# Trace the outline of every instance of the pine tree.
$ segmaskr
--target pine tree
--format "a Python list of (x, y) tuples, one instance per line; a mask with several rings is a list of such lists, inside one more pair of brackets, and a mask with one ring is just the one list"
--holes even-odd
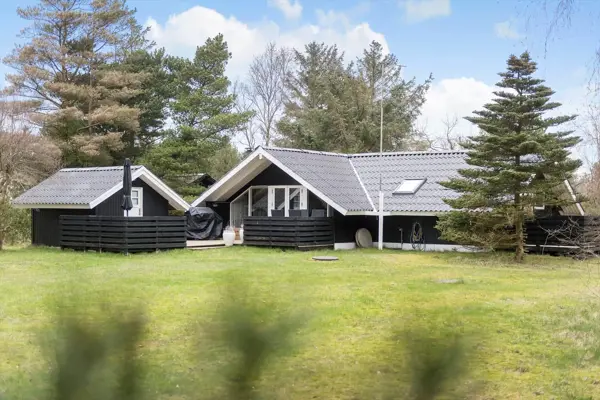
[(564, 180), (569, 179), (582, 163), (570, 157), (570, 149), (578, 143), (580, 139), (572, 135), (572, 131), (553, 129), (567, 122), (574, 120), (575, 116), (547, 116), (548, 112), (559, 107), (560, 103), (550, 101), (554, 93), (549, 87), (542, 85), (544, 81), (533, 76), (537, 67), (526, 51), (519, 57), (513, 55), (508, 59), (506, 71), (499, 74), (502, 79), (496, 86), (501, 89), (495, 92), (496, 97), (480, 111), (474, 111), (475, 116), (466, 119), (478, 126), (481, 132), (478, 136), (471, 137), (463, 144), (468, 153), (467, 163), (474, 167), (459, 171), (461, 176), (442, 184), (458, 193), (460, 197), (444, 200), (456, 210), (441, 217), (438, 226), (444, 239), (464, 244), (491, 247), (510, 247), (516, 249), (515, 258), (519, 263), (523, 260), (526, 237), (524, 227), (526, 221), (534, 216), (534, 206), (539, 205), (558, 207), (574, 203), (568, 196), (562, 196), (560, 192), (564, 189)]
[(12, 94), (37, 100), (40, 106), (34, 120), (41, 126), (41, 132), (54, 140), (63, 150), (64, 163), (70, 166), (110, 164), (114, 161), (112, 153), (124, 147), (120, 136), (126, 131), (137, 131), (139, 127), (139, 110), (123, 104), (129, 99), (137, 95), (144, 75), (114, 70), (110, 65), (122, 61), (129, 52), (148, 47), (143, 30), (134, 17), (135, 10), (127, 7), (124, 0), (41, 0), (38, 5), (18, 9), (19, 16), (33, 23), (23, 31), (23, 36), (31, 39), (23, 45), (17, 45), (12, 54), (3, 61), (17, 72), (7, 75), (8, 91)]
[(176, 128), (169, 132), (165, 140), (148, 152), (142, 162), (168, 182), (179, 193), (190, 198), (196, 198), (203, 188), (186, 183), (186, 177), (205, 172), (218, 174), (225, 167), (233, 168), (238, 157), (225, 157), (233, 165), (223, 166), (222, 160), (215, 162), (213, 157), (223, 153), (232, 154), (230, 136), (251, 117), (252, 112), (236, 113), (234, 107), (236, 99), (235, 95), (229, 92), (230, 81), (225, 74), (226, 65), (231, 56), (222, 34), (213, 38), (209, 38), (203, 46), (198, 47), (193, 60), (175, 57), (170, 57), (167, 63), (174, 80), (175, 97), (171, 104), (171, 115)]
[(167, 62), (169, 58), (164, 49), (154, 50), (139, 50), (128, 54), (124, 61), (114, 66), (115, 69), (129, 73), (137, 73), (145, 76), (138, 94), (125, 102), (128, 107), (139, 109), (139, 131), (126, 131), (122, 138), (124, 145), (120, 159), (129, 158), (134, 160), (142, 156), (160, 141), (163, 137), (165, 124), (167, 120), (169, 103), (175, 96), (175, 91), (172, 74), (168, 71)]

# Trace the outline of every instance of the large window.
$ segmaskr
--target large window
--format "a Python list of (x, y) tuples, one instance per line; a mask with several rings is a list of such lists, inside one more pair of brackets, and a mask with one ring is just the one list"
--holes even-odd
[(249, 202), (248, 199), (249, 197), (248, 190), (241, 195), (233, 201), (231, 202), (230, 215), (230, 225), (233, 227), (239, 228), (242, 226), (244, 217), (248, 216), (248, 206)]
[(286, 188), (282, 187), (277, 187), (272, 189), (272, 193), (271, 195), (273, 198), (273, 202), (271, 202), (271, 206), (270, 213), (271, 216), (285, 216), (286, 194)]
[(301, 186), (269, 186), (269, 205), (268, 216), (282, 216), (289, 217), (293, 213), (295, 217), (300, 214), (294, 212), (290, 213), (291, 210), (306, 210), (306, 214), (308, 213), (307, 200), (307, 189)]
[(230, 224), (234, 227), (241, 227), (243, 223), (243, 219), (248, 216), (271, 216), (275, 217), (304, 216), (309, 216), (308, 203), (308, 191), (303, 186), (254, 186), (244, 192), (231, 202), (230, 215)]
[(290, 188), (289, 191), (289, 210), (298, 210), (302, 209), (301, 204), (301, 194), (302, 188)]
[(250, 188), (251, 197), (252, 201), (250, 207), (251, 212), (251, 216), (268, 216), (268, 188)]

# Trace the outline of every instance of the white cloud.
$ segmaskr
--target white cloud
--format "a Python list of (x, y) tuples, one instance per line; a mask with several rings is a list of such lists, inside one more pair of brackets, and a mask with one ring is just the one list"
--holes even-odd
[(458, 117), (459, 122), (453, 133), (462, 136), (469, 136), (477, 133), (477, 128), (472, 124), (465, 120), (464, 117), (471, 115), (473, 111), (477, 110), (492, 99), (494, 87), (473, 78), (461, 77), (463, 78), (445, 79), (433, 84), (426, 96), (426, 101), (423, 107), (422, 114), (417, 123), (424, 128), (430, 138), (440, 138), (445, 132), (444, 122), (447, 116), (448, 118)]
[(341, 26), (345, 28), (350, 25), (350, 21), (348, 17), (345, 13), (332, 10), (326, 11), (317, 8), (316, 12), (317, 20), (319, 25), (329, 27)]
[(522, 36), (518, 31), (515, 25), (515, 21), (511, 20), (501, 22), (494, 24), (494, 31), (497, 37), (505, 39), (518, 39), (522, 37)]
[(346, 54), (347, 60), (355, 59), (374, 39), (381, 43), (385, 52), (389, 51), (384, 35), (373, 30), (368, 23), (353, 24), (344, 14), (320, 11), (317, 15), (319, 22), (315, 24), (307, 24), (288, 29), (283, 29), (273, 21), (265, 20), (255, 24), (240, 21), (234, 16), (227, 17), (212, 9), (200, 6), (195, 6), (179, 14), (170, 16), (163, 25), (152, 17), (146, 23), (151, 29), (149, 35), (158, 45), (166, 48), (170, 54), (189, 57), (193, 55), (196, 47), (203, 44), (207, 38), (223, 33), (232, 55), (227, 71), (228, 75), (234, 80), (245, 75), (249, 64), (254, 56), (262, 52), (268, 42), (273, 41), (282, 46), (301, 48), (306, 44), (313, 41), (335, 44)]
[[(443, 137), (446, 128), (444, 124), (445, 119), (457, 117), (459, 121), (452, 134), (464, 137), (476, 135), (478, 131), (477, 127), (464, 119), (464, 117), (471, 115), (473, 111), (479, 110), (494, 97), (493, 91), (498, 88), (472, 78), (461, 77), (463, 78), (444, 79), (434, 84), (426, 96), (426, 102), (423, 107), (422, 114), (419, 118), (418, 125), (425, 130), (429, 138), (434, 139)], [(553, 99), (564, 105), (559, 108), (550, 112), (550, 116), (577, 114), (585, 114), (586, 96), (589, 90), (584, 86), (574, 86), (558, 93)], [(584, 163), (583, 169), (590, 167), (589, 160), (595, 160), (598, 156), (589, 142), (584, 140), (580, 145), (573, 149), (573, 156), (582, 159)], [(583, 136), (584, 130), (589, 128), (589, 123), (583, 116), (576, 121), (565, 125), (561, 129), (574, 130), (576, 135)]]
[(299, 1), (300, 0), (294, 0), (292, 4), (292, 0), (269, 0), (268, 4), (273, 7), (277, 8), (282, 12), (286, 19), (297, 19), (301, 17), (303, 8)]
[(404, 11), (406, 20), (410, 22), (418, 22), (433, 18), (449, 16), (451, 13), (451, 9), (450, 0), (401, 0), (399, 4)]

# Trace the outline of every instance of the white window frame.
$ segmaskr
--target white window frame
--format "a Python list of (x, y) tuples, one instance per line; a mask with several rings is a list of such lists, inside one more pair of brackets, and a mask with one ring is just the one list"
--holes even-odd
[(248, 193), (248, 211), (247, 216), (252, 216), (252, 190), (255, 189), (267, 189), (267, 208), (269, 208), (269, 202), (268, 204), (269, 198), (269, 186), (265, 185), (256, 185), (258, 186), (253, 186), (249, 187), (247, 191)]
[(268, 185), (268, 216), (271, 218), (272, 214), (271, 210), (275, 204), (275, 189), (285, 189), (284, 212), (284, 216), (289, 218), (289, 208), (290, 194), (291, 190), (300, 189), (300, 210), (304, 210), (308, 209), (308, 194), (307, 190), (304, 186), (300, 185)]
[[(233, 216), (233, 208), (231, 205), (232, 204), (246, 194), (248, 194), (248, 198), (250, 199), (250, 189), (252, 188), (248, 188), (248, 189), (244, 191), (234, 199), (230, 202), (230, 222), (229, 221), (230, 225), (234, 219)], [(246, 216), (248, 216), (251, 211), (251, 207), (250, 209), (249, 207), (251, 203), (251, 200), (248, 200), (248, 206), (246, 209)]]
[[(271, 217), (271, 211), (274, 204), (275, 189), (285, 189), (284, 212), (285, 217), (289, 217), (289, 203), (291, 190), (300, 189), (300, 210), (308, 210), (308, 192), (307, 188), (301, 185), (257, 185), (249, 187), (230, 202), (232, 203), (236, 201), (246, 194), (248, 195), (248, 200), (246, 216), (251, 216), (252, 212), (252, 189), (267, 189), (268, 191), (267, 197), (268, 209), (268, 216)], [(327, 216), (331, 216), (333, 209), (327, 204)], [(233, 220), (233, 210), (230, 206), (230, 221)]]

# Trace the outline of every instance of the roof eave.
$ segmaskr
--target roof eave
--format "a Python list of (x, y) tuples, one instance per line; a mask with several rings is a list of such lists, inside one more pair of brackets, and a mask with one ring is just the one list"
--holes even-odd
[(90, 207), (90, 204), (50, 204), (46, 203), (42, 204), (38, 203), (12, 203), (12, 207), (19, 209), (91, 209), (94, 207)]

